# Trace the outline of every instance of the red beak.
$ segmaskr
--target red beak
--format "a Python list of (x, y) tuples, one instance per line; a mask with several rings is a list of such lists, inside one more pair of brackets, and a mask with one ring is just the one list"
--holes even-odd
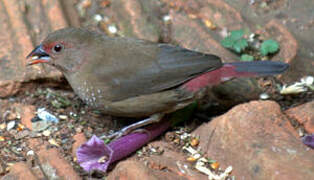
[(29, 59), (31, 58), (31, 61), (26, 65), (32, 65), (40, 63), (46, 63), (50, 62), (50, 56), (43, 50), (42, 45), (37, 46), (26, 58)]

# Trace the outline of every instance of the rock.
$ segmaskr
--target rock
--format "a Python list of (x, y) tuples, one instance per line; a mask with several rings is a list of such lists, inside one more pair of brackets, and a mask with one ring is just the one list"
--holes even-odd
[[(295, 58), (296, 58), (298, 49), (299, 48), (298, 43), (294, 36), (290, 33), (288, 29), (279, 22), (275, 20), (272, 20), (266, 24), (265, 29), (265, 34), (267, 38), (274, 39), (279, 42), (280, 46), (280, 50), (278, 54), (275, 55), (272, 59), (276, 60), (280, 60), (293, 65), (292, 63)], [(292, 67), (288, 69), (288, 73), (286, 73), (283, 75), (278, 75), (280, 76), (284, 76), (282, 77), (288, 80), (291, 73), (295, 73), (295, 69), (292, 65)]]
[(234, 167), (232, 174), (238, 179), (314, 179), (314, 168), (313, 164), (314, 160), (314, 155), (312, 151), (302, 143), (300, 139), (296, 138), (297, 136), (286, 117), (282, 113), (278, 104), (271, 101), (255, 101), (241, 105), (238, 105), (225, 114), (214, 119), (210, 122), (196, 129), (193, 134), (200, 137), (200, 145), (203, 151), (208, 157), (212, 157), (221, 163), (223, 169), (230, 165)]
[(280, 43), (280, 49), (279, 53), (274, 56), (273, 59), (280, 59), (287, 63), (291, 64), (293, 60), (296, 56), (298, 48), (298, 42), (288, 29), (279, 22), (275, 20), (272, 20), (266, 24), (265, 29), (265, 37), (274, 39)]
[(49, 121), (45, 121), (41, 120), (40, 121), (32, 122), (32, 130), (35, 132), (39, 132), (45, 130), (53, 124), (53, 123)]
[(124, 179), (122, 178), (131, 179), (138, 179), (138, 177), (143, 177), (143, 179), (158, 179), (173, 180), (186, 179), (197, 180), (206, 179), (208, 177), (196, 171), (195, 170), (190, 163), (186, 161), (186, 157), (181, 153), (173, 150), (173, 146), (169, 143), (159, 140), (158, 141), (154, 141), (148, 144), (148, 146), (161, 148), (165, 151), (159, 155), (153, 155), (145, 156), (145, 155), (138, 160), (134, 160), (136, 155), (125, 161), (120, 161), (114, 169), (109, 174), (108, 179)]
[(35, 115), (36, 107), (32, 105), (28, 105), (16, 103), (12, 105), (14, 106), (17, 113), (20, 114), (21, 118), (21, 123), (27, 127), (28, 128), (32, 130), (32, 124), (31, 119), (35, 117)]
[(84, 134), (85, 133), (80, 133), (76, 134), (74, 137), (73, 135), (74, 142), (72, 146), (72, 156), (75, 157), (76, 157), (76, 152), (79, 147), (88, 140), (86, 138)]
[(172, 17), (171, 30), (171, 38), (174, 43), (178, 44), (183, 47), (190, 49), (199, 51), (207, 53), (211, 53), (220, 56), (224, 60), (228, 61), (237, 59), (236, 55), (224, 48), (209, 34), (208, 30), (204, 30), (202, 26), (196, 20), (192, 20), (185, 14), (173, 11), (170, 11), (170, 16)]
[(213, 87), (208, 91), (208, 98), (203, 99), (206, 101), (213, 102), (218, 102), (220, 107), (223, 108), (228, 109), (235, 105), (252, 100), (256, 100), (259, 99), (260, 95), (263, 91), (263, 90), (259, 85), (257, 80), (253, 78), (238, 78), (231, 80)]
[(23, 179), (31, 180), (35, 180), (39, 179), (37, 178), (36, 177), (31, 170), (27, 165), (27, 164), (23, 162), (18, 162), (20, 163), (15, 163), (10, 169), (10, 173), (1, 178), (1, 180), (25, 180)]
[(52, 148), (48, 149), (47, 146), (47, 142), (40, 142), (39, 140), (35, 139), (29, 139), (28, 143), (32, 150), (36, 152), (38, 156), (39, 160), (44, 172), (49, 179), (56, 179), (54, 178), (61, 179), (81, 179), (77, 173), (75, 171), (70, 163), (65, 160), (57, 148)]
[(147, 0), (116, 0), (111, 2), (111, 6), (114, 13), (115, 20), (119, 27), (119, 28), (125, 36), (132, 37), (136, 37), (140, 39), (144, 39), (156, 42), (159, 40), (160, 33), (161, 29), (160, 24), (160, 20), (158, 20), (158, 9), (159, 7), (157, 1)]
[[(267, 26), (267, 31), (274, 29), (276, 33), (271, 35), (271, 38), (280, 39), (280, 50), (279, 54), (283, 53), (288, 56), (290, 60), (294, 53), (297, 47), (297, 53), (294, 59), (292, 59), (291, 64), (290, 71), (282, 77), (283, 80), (291, 82), (299, 79), (304, 76), (314, 75), (313, 66), (314, 68), (313, 57), (314, 57), (313, 46), (314, 39), (313, 32), (313, 15), (308, 15), (313, 12), (314, 1), (306, 0), (299, 0), (298, 3), (291, 3), (287, 0), (277, 1), (269, 1), (266, 3), (266, 7), (261, 7), (261, 3), (265, 3), (265, 1), (257, 1), (252, 5), (246, 0), (241, 0), (237, 1), (228, 1), (228, 4), (240, 12), (244, 19), (257, 29)], [(282, 56), (277, 56), (276, 60), (282, 60), (283, 62)], [(297, 44), (294, 43), (296, 39)]]
[[(191, 179), (207, 179), (207, 176), (200, 173), (195, 170), (189, 162), (187, 162), (187, 156), (175, 150), (173, 150), (173, 145), (160, 140), (161, 141), (154, 141), (148, 144), (148, 146), (157, 147), (158, 147), (164, 150), (164, 152), (160, 155), (155, 155), (145, 158), (144, 159), (144, 160), (151, 169), (162, 171), (167, 170), (166, 177), (168, 177), (168, 179), (172, 179), (171, 177), (175, 177), (173, 179), (184, 179), (182, 178)], [(163, 179), (165, 178), (160, 178)]]
[(61, 77), (61, 73), (54, 69), (49, 67), (40, 66), (26, 67), (26, 55), (34, 48), (33, 41), (39, 41), (51, 31), (68, 25), (62, 15), (62, 11), (59, 2), (41, 1), (27, 1), (5, 0), (0, 5), (1, 10), (0, 13), (0, 32), (7, 32), (0, 35), (0, 97), (5, 97), (14, 95), (20, 90), (21, 82), (27, 81), (39, 78), (52, 78), (57, 79)]
[(311, 134), (312, 133), (314, 133), (314, 100), (312, 101), (287, 110), (284, 112), (289, 116), (287, 117), (293, 118), (303, 125), (306, 131)]
[(16, 122), (14, 121), (10, 121), (9, 123), (8, 121), (7, 127), (7, 131), (9, 131), (15, 127)]
[(129, 160), (127, 160), (119, 163), (118, 164), (115, 168), (114, 171), (111, 172), (108, 177), (108, 180), (116, 180), (121, 179), (135, 180), (141, 177), (141, 179), (145, 179), (156, 180), (159, 178), (153, 174), (152, 170), (151, 170), (144, 166), (141, 162)]
[(108, 179), (109, 180), (116, 180), (121, 179), (135, 180), (141, 177), (141, 179), (157, 180), (160, 179), (170, 180), (183, 179), (170, 173), (164, 172), (160, 170), (154, 170), (147, 167), (141, 162), (140, 162), (133, 160), (127, 160), (119, 163), (118, 164), (113, 171), (109, 174)]
[[(0, 97), (3, 98), (14, 95), (18, 92), (21, 85), (21, 83), (16, 81), (4, 80), (0, 81)], [(0, 70), (1, 68), (1, 63), (0, 65)], [(1, 57), (1, 53), (0, 55)]]

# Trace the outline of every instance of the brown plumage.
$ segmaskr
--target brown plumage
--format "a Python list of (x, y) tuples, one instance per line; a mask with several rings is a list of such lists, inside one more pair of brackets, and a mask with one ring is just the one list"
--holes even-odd
[[(57, 68), (63, 73), (77, 95), (88, 104), (109, 114), (120, 116), (135, 117), (149, 116), (156, 113), (170, 112), (185, 106), (193, 101), (200, 89), (204, 87), (204, 82), (210, 82), (209, 77), (214, 77), (217, 82), (212, 83), (216, 84), (227, 78), (237, 77), (240, 74), (230, 73), (227, 75), (221, 70), (224, 70), (223, 65), (219, 57), (213, 55), (201, 53), (170, 45), (154, 43), (142, 40), (127, 38), (113, 38), (83, 29), (73, 28), (65, 28), (52, 33), (27, 57), (32, 57), (30, 64), (47, 63)], [(200, 86), (191, 91), (191, 87), (181, 86), (186, 82), (197, 79), (200, 76)], [(228, 64), (228, 68), (235, 72), (240, 65), (236, 65)], [(286, 68), (286, 65), (277, 63), (281, 73)], [(251, 76), (256, 75), (253, 68), (253, 73), (249, 71), (244, 76)], [(273, 63), (268, 66), (263, 68), (275, 67)], [(211, 72), (216, 72), (215, 77), (210, 75)], [(250, 66), (249, 63), (243, 67)]]

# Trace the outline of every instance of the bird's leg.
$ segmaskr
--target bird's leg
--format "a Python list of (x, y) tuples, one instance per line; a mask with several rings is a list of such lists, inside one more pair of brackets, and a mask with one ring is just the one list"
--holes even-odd
[(153, 123), (161, 122), (160, 121), (164, 115), (165, 114), (154, 114), (148, 118), (137, 122), (125, 127), (118, 131), (113, 133), (114, 134), (108, 135), (104, 135), (99, 138), (106, 139), (116, 139), (122, 136), (129, 134), (131, 132), (135, 131), (144, 132), (148, 132), (144, 130), (146, 129), (137, 129)]

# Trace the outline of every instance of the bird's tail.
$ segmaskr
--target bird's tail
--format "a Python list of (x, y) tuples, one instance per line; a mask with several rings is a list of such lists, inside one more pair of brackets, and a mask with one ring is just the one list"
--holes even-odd
[(216, 85), (222, 82), (229, 80), (233, 78), (242, 77), (250, 77), (263, 76), (274, 75), (279, 74), (285, 71), (289, 66), (288, 64), (282, 62), (262, 61), (253, 61), (251, 62), (239, 62), (225, 63), (222, 67), (215, 70), (207, 72), (197, 77), (192, 79), (184, 84), (183, 87), (190, 91), (197, 91), (203, 87)]
[(234, 73), (234, 77), (242, 77), (249, 76), (247, 77), (254, 76), (263, 76), (274, 75), (279, 74), (285, 71), (290, 66), (287, 64), (282, 62), (264, 61), (253, 61), (251, 62), (238, 62), (226, 63), (225, 62), (224, 67), (229, 67), (230, 65), (232, 70), (233, 68)]

